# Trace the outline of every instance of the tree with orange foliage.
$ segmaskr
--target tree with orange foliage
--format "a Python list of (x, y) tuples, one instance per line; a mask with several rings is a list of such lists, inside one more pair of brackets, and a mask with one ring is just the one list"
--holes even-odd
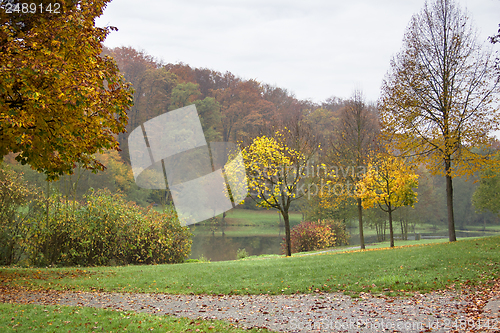
[(101, 15), (109, 0), (83, 1), (61, 1), (58, 13), (46, 11), (29, 14), (19, 12), (7, 13), (6, 9), (12, 2), (0, 1), (0, 159), (9, 152), (17, 153), (16, 160), (46, 174), (49, 179), (55, 179), (64, 174), (71, 174), (75, 163), (80, 163), (83, 167), (94, 170), (102, 170), (103, 166), (92, 154), (105, 149), (119, 149), (115, 136), (124, 131), (128, 119), (126, 111), (132, 104), (132, 94), (129, 85), (125, 83), (112, 57), (101, 57), (102, 43), (113, 27), (99, 28), (95, 26), (95, 18)]

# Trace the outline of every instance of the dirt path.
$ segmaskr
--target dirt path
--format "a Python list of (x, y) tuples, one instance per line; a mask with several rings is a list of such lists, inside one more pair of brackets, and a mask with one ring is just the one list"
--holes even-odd
[(243, 327), (265, 327), (274, 331), (299, 332), (446, 332), (454, 331), (472, 332), (481, 318), (484, 327), (486, 318), (491, 318), (487, 328), (481, 331), (493, 333), (500, 332), (500, 318), (497, 310), (500, 305), (500, 282), (497, 289), (490, 290), (490, 294), (480, 293), (459, 294), (451, 291), (416, 295), (410, 298), (378, 297), (363, 293), (358, 299), (339, 294), (319, 294), (276, 296), (261, 295), (233, 296), (146, 294), (99, 293), (46, 291), (40, 292), (0, 288), (0, 302), (8, 302), (42, 304), (53, 304), (69, 306), (86, 306), (128, 311), (148, 312), (160, 315), (167, 314), (189, 318), (220, 319), (235, 323)]

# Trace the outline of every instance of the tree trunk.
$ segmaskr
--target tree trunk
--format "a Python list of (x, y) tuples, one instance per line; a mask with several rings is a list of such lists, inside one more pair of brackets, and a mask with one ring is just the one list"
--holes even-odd
[(357, 198), (358, 208), (359, 229), (360, 241), (360, 247), (361, 249), (365, 249), (364, 237), (363, 233), (363, 229), (362, 210), (363, 209), (362, 207), (361, 198)]
[(402, 219), (400, 220), (401, 234), (401, 238), (402, 240), (405, 239), (404, 236), (404, 227), (403, 223), (404, 223)]
[(286, 244), (286, 252), (287, 250), (286, 256), (291, 256), (291, 246), (290, 227), (289, 216), (288, 211), (284, 211), (282, 212), (284, 221), (286, 234), (285, 238)]
[(406, 219), (402, 219), (400, 220), (402, 240), (407, 240), (408, 225), (408, 221)]
[(446, 186), (447, 202), (448, 224), (449, 241), (451, 242), (456, 241), (455, 226), (454, 220), (453, 199), (453, 191), (452, 178), (449, 174), (451, 167), (451, 163), (448, 161), (445, 162), (446, 176)]
[(221, 224), (222, 234), (222, 236), (225, 236), (225, 230), (224, 232), (226, 225), (225, 219), (226, 215), (226, 212), (223, 212)]
[(383, 224), (383, 239), (385, 242), (386, 238), (387, 220), (384, 219)]
[(394, 247), (394, 234), (393, 229), (392, 212), (394, 210), (390, 209), (393, 208), (389, 205), (388, 209), (389, 219), (390, 238), (390, 247)]

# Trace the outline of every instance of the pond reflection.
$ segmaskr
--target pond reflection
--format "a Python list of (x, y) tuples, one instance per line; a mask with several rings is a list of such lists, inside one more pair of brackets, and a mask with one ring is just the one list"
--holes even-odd
[(192, 228), (193, 236), (193, 241), (191, 254), (190, 258), (197, 259), (202, 255), (206, 258), (214, 261), (235, 260), (237, 257), (236, 253), (238, 249), (245, 249), (249, 255), (274, 254), (281, 254), (281, 243), (285, 234), (284, 227), (272, 226), (233, 226), (227, 227), (222, 230), (218, 229), (213, 231), (210, 227), (200, 226)]
[[(206, 258), (212, 261), (218, 261), (233, 260), (237, 259), (237, 249), (245, 249), (249, 255), (276, 254), (282, 254), (281, 247), (285, 233), (284, 226), (228, 226), (222, 229), (208, 226), (194, 226), (190, 228), (193, 233), (193, 241), (190, 259), (199, 259), (202, 255)], [(419, 239), (447, 238), (447, 231), (442, 232), (410, 234), (408, 236), (408, 240), (414, 240), (417, 234)], [(488, 236), (498, 234), (493, 232), (469, 231), (464, 231), (456, 230), (457, 237), (477, 237)], [(377, 235), (365, 235), (365, 243), (368, 244), (377, 242)], [(351, 233), (350, 244), (354, 246), (359, 245), (359, 235)]]

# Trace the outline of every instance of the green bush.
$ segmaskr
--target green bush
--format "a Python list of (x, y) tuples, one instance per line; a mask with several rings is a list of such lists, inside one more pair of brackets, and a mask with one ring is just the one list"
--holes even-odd
[(248, 257), (248, 253), (245, 248), (241, 249), (238, 249), (237, 252), (237, 259), (243, 259), (247, 257)]
[(32, 264), (39, 266), (48, 265), (71, 265), (94, 266), (113, 264), (155, 264), (183, 262), (190, 254), (191, 246), (191, 234), (188, 228), (181, 226), (172, 208), (160, 213), (152, 209), (142, 208), (132, 203), (126, 202), (121, 194), (112, 194), (107, 190), (89, 191), (82, 202), (64, 200), (60, 195), (54, 195), (39, 204), (39, 212), (37, 217), (29, 221), (29, 256)]
[(0, 164), (0, 265), (9, 265), (18, 263), (24, 253), (24, 247), (25, 231), (23, 228), (23, 223), (29, 216), (32, 211), (33, 199), (38, 195), (37, 189), (27, 184), (24, 180), (22, 174), (17, 174), (4, 164)]

